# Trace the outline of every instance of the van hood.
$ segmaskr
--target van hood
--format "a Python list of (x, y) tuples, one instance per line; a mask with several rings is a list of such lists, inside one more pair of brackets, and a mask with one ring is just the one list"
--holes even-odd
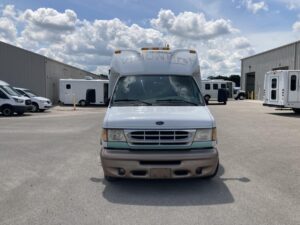
[[(206, 106), (140, 106), (118, 107), (114, 106), (107, 109), (106, 115), (104, 121), (103, 127), (106, 128), (138, 129), (185, 129), (206, 128), (210, 128), (215, 127), (215, 122), (213, 117)], [(158, 125), (155, 123), (159, 121), (164, 123), (162, 125)]]
[(25, 96), (12, 96), (10, 97), (14, 98), (26, 101), (26, 100), (30, 100), (31, 99)]
[(47, 98), (41, 97), (36, 96), (31, 98), (32, 100), (43, 101), (51, 101)]

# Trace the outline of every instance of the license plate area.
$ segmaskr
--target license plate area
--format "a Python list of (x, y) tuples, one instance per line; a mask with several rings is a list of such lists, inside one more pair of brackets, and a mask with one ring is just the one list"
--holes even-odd
[(171, 169), (165, 168), (153, 168), (151, 169), (150, 170), (150, 177), (153, 178), (159, 179), (170, 178), (171, 176)]

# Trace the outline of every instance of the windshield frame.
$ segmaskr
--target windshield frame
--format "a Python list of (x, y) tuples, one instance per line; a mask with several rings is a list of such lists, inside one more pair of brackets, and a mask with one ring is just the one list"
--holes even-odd
[(21, 90), (28, 95), (30, 97), (39, 97), (37, 95), (30, 90), (26, 90), (28, 89), (24, 90)]
[(4, 91), (7, 95), (12, 96), (21, 97), (23, 96), (12, 87), (8, 85), (3, 85), (2, 87), (1, 85), (2, 91)]
[[(205, 102), (200, 88), (196, 80), (193, 75), (169, 74), (143, 74), (133, 75), (127, 74), (129, 75), (121, 75), (117, 80), (114, 87), (109, 104), (109, 108), (113, 106), (123, 107), (134, 106), (180, 106), (178, 107), (185, 106), (191, 106), (195, 107), (200, 106), (205, 106)], [(169, 103), (167, 104), (162, 104), (163, 101), (150, 102), (154, 104), (149, 104), (143, 99), (136, 99), (136, 101), (136, 102), (143, 103), (144, 100), (144, 105), (127, 104), (121, 105), (123, 104), (116, 104), (116, 102), (114, 102), (115, 95), (117, 88), (118, 85), (121, 79), (124, 79), (129, 76), (137, 76), (135, 77), (142, 76), (173, 76), (184, 77), (188, 77), (193, 80), (191, 81), (194, 83), (194, 87), (197, 89), (199, 97), (199, 104), (197, 103), (192, 102), (188, 105), (188, 101), (178, 99), (178, 101), (169, 101), (171, 102), (165, 101)], [(128, 101), (127, 99), (127, 102), (133, 102), (135, 99), (131, 99)], [(176, 104), (176, 105), (173, 103), (179, 103), (181, 102), (183, 104)], [(160, 102), (160, 104), (157, 103)]]

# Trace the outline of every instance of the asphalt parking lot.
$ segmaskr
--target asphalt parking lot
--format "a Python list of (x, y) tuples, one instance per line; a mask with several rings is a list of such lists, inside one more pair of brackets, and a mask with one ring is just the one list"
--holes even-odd
[(99, 166), (99, 144), (101, 125), (106, 108), (79, 108), (76, 112), (69, 108), (58, 107), (48, 112), (8, 118), (0, 117), (0, 225), (23, 224), (50, 224), (136, 224), (140, 225), (145, 224), (210, 224), (239, 224), (296, 225), (300, 224), (300, 117), (288, 110), (280, 111), (264, 107), (259, 102), (243, 101), (232, 101), (225, 105), (210, 105), (209, 107), (217, 122), (221, 166), (218, 176), (212, 180), (174, 180), (168, 181), (130, 180), (108, 183), (103, 180), (103, 173)]

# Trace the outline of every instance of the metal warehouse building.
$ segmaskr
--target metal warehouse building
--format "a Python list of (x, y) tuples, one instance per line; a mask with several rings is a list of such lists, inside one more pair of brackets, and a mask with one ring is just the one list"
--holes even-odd
[(50, 98), (54, 103), (58, 103), (59, 93), (59, 78), (83, 78), (87, 75), (96, 79), (99, 78), (97, 75), (51, 59), (46, 57), (20, 48), (1, 42), (0, 43), (0, 79), (12, 85), (13, 86), (26, 88), (30, 89), (37, 94), (43, 96)]
[(264, 52), (245, 58), (241, 59), (241, 88), (247, 92), (248, 97), (253, 90), (255, 99), (263, 100), (264, 88), (264, 76), (266, 72), (274, 70), (296, 70), (300, 69), (300, 41), (299, 41), (286, 45)]

